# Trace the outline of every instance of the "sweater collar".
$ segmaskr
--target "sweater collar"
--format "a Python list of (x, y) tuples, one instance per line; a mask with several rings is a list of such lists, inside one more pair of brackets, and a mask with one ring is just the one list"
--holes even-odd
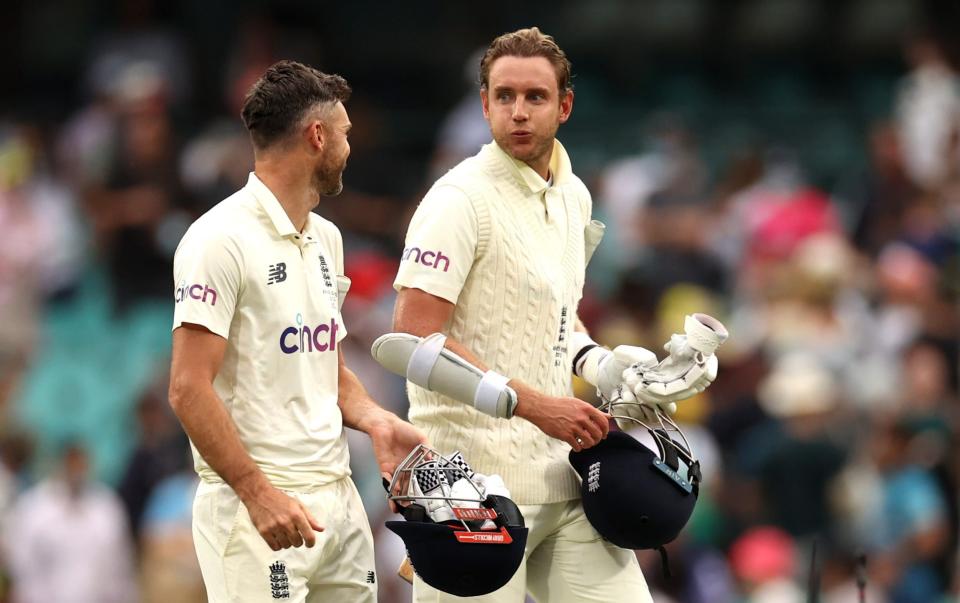
[[(506, 152), (494, 141), (483, 146), (483, 152), (488, 154), (495, 160), (505, 166), (518, 183), (527, 188), (531, 193), (538, 194), (546, 190), (550, 185), (534, 170), (525, 163), (515, 159)], [(572, 174), (570, 159), (564, 147), (558, 140), (554, 140), (554, 145), (550, 161), (550, 172), (553, 178), (553, 186), (563, 185)]]

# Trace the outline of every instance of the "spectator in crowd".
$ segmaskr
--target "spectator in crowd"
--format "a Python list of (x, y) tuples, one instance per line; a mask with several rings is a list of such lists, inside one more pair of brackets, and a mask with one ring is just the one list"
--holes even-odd
[(947, 151), (960, 128), (960, 79), (948, 60), (941, 43), (929, 33), (921, 33), (908, 40), (905, 45), (905, 55), (911, 70), (901, 81), (897, 95), (896, 112), (898, 127), (903, 144), (903, 157), (908, 173), (916, 185), (928, 190), (933, 189), (941, 185), (956, 167), (946, 163), (958, 158)]
[(770, 526), (761, 526), (747, 531), (731, 546), (729, 554), (733, 573), (741, 584), (745, 596), (742, 603), (802, 603), (806, 598), (803, 592), (793, 578), (798, 569), (796, 545), (792, 537), (781, 529)]
[(165, 393), (156, 386), (144, 392), (137, 409), (140, 430), (137, 447), (133, 452), (117, 489), (127, 511), (131, 528), (135, 538), (139, 537), (143, 516), (156, 487), (167, 478), (190, 466), (187, 453), (189, 443), (170, 408)]
[(140, 540), (141, 555), (140, 570), (143, 603), (164, 603), (170, 601), (181, 603), (201, 603), (207, 600), (199, 565), (193, 548), (192, 527), (192, 503), (198, 483), (198, 479), (187, 462), (189, 455), (185, 447), (181, 450), (183, 461), (181, 469), (161, 480), (151, 492), (146, 503), (141, 523)]
[(836, 383), (830, 372), (812, 356), (797, 351), (779, 359), (758, 391), (763, 409), (775, 420), (757, 429), (742, 440), (737, 452), (742, 464), (758, 480), (770, 521), (786, 530), (794, 538), (810, 538), (827, 533), (830, 527), (830, 512), (828, 494), (831, 482), (844, 463), (845, 451), (829, 438), (828, 424), (836, 414)]
[(66, 603), (132, 603), (138, 600), (133, 551), (122, 503), (112, 490), (90, 479), (87, 453), (81, 445), (72, 442), (64, 448), (61, 467), (58, 472), (24, 492), (16, 502), (8, 517), (4, 538), (4, 548), (12, 582), (14, 600), (23, 603), (59, 602)]
[(891, 603), (922, 603), (936, 600), (946, 587), (938, 568), (938, 562), (945, 553), (950, 537), (947, 530), (947, 510), (944, 498), (934, 479), (926, 469), (911, 457), (911, 449), (917, 442), (916, 426), (909, 421), (887, 417), (879, 420), (871, 444), (873, 457), (882, 479), (877, 506), (873, 512), (870, 533), (872, 537), (871, 553), (878, 582), (890, 593)]

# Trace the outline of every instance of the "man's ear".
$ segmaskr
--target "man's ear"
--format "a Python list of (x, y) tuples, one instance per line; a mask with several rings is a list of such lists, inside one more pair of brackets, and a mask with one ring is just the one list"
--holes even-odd
[(488, 121), (490, 120), (489, 111), (489, 91), (485, 88), (481, 88), (480, 93), (482, 109), (484, 118)]
[(561, 124), (565, 123), (569, 118), (572, 112), (574, 96), (573, 90), (569, 90), (561, 96), (560, 103), (560, 115), (559, 120)]
[(326, 127), (323, 121), (318, 119), (310, 120), (304, 134), (310, 146), (318, 151), (322, 150), (325, 143), (325, 139), (327, 134)]

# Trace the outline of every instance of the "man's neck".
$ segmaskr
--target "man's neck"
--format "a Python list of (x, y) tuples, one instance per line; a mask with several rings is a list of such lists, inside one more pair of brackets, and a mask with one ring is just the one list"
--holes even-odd
[(550, 176), (550, 166), (556, 144), (555, 138), (547, 152), (538, 157), (533, 158), (529, 161), (524, 161), (525, 164), (536, 172), (544, 181), (548, 181)]
[(548, 181), (550, 174), (550, 157), (549, 155), (545, 157), (536, 159), (532, 162), (527, 162), (527, 165), (543, 178), (544, 181)]
[(302, 232), (305, 226), (310, 211), (318, 205), (319, 200), (318, 195), (311, 185), (311, 178), (309, 174), (299, 168), (294, 161), (286, 161), (286, 158), (276, 157), (257, 158), (255, 165), (255, 174), (275, 196), (296, 229)]

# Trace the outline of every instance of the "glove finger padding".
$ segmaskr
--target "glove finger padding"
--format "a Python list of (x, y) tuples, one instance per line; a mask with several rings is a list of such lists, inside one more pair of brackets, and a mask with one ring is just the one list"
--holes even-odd
[(711, 356), (706, 359), (693, 362), (681, 376), (667, 381), (654, 380), (662, 376), (649, 371), (645, 372), (634, 370), (629, 375), (625, 375), (625, 381), (631, 388), (637, 398), (648, 403), (662, 405), (683, 400), (702, 392), (715, 380), (718, 370), (718, 362), (716, 356)]
[(621, 345), (616, 347), (603, 358), (598, 365), (596, 386), (599, 397), (605, 402), (610, 400), (616, 390), (622, 383), (622, 376), (625, 370), (632, 366), (638, 366), (644, 369), (652, 368), (658, 364), (658, 358), (653, 352), (641, 347)]
[(707, 386), (715, 380), (717, 376), (718, 372), (718, 360), (715, 355), (711, 355), (707, 360), (707, 364), (705, 372), (705, 376), (707, 380)]
[[(642, 348), (631, 348), (648, 352), (642, 358), (626, 367), (620, 375), (621, 382), (617, 387), (632, 393), (639, 402), (658, 406), (662, 410), (671, 414), (677, 409), (675, 403), (702, 392), (715, 380), (718, 370), (718, 361), (714, 353), (717, 347), (727, 339), (728, 332), (721, 322), (703, 313), (686, 316), (683, 334), (673, 334), (663, 347), (669, 355), (659, 363), (651, 362), (656, 356)], [(621, 366), (611, 361), (610, 368)]]
[(655, 353), (645, 348), (634, 346), (621, 345), (616, 347), (612, 350), (614, 359), (620, 364), (622, 370), (632, 365), (639, 365), (645, 368), (651, 368), (657, 365), (659, 361)]

